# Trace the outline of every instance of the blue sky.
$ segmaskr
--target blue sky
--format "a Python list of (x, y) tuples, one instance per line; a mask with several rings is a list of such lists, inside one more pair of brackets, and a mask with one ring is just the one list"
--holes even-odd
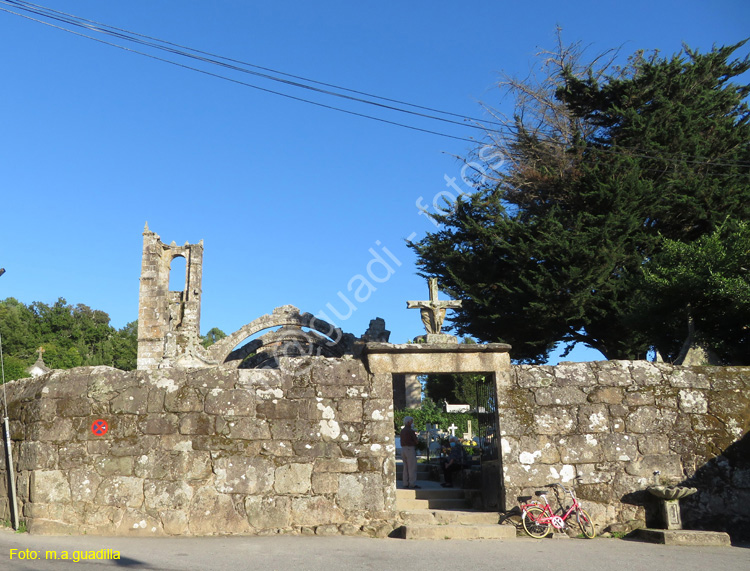
[[(423, 332), (418, 312), (404, 309), (406, 299), (425, 299), (428, 285), (416, 275), (414, 256), (404, 243), (408, 236), (419, 238), (434, 227), (415, 207), (420, 196), (427, 205), (446, 188), (445, 177), (460, 177), (461, 163), (454, 157), (467, 155), (473, 143), (408, 130), (291, 100), (133, 54), (0, 11), (1, 89), (0, 166), (2, 170), (0, 265), (8, 270), (0, 281), (0, 296), (51, 303), (59, 297), (108, 312), (116, 328), (136, 319), (143, 228), (145, 221), (166, 243), (204, 240), (202, 332), (216, 325), (228, 333), (279, 305), (291, 304), (311, 313), (325, 312), (343, 329), (360, 336), (374, 316), (385, 318), (393, 342), (403, 342)], [(484, 117), (480, 102), (509, 111), (496, 86), (501, 71), (526, 76), (538, 49), (554, 47), (556, 25), (567, 42), (580, 40), (592, 54), (620, 47), (623, 58), (639, 49), (656, 49), (670, 55), (684, 43), (705, 50), (744, 39), (750, 29), (750, 3), (745, 1), (619, 2), (358, 2), (139, 0), (125, 2), (39, 0), (44, 6), (153, 37), (292, 74), (473, 117)], [(482, 138), (472, 129), (366, 108), (236, 73), (232, 77), (266, 88), (464, 138)], [(358, 274), (367, 277), (368, 267), (378, 280), (368, 279), (376, 289), (360, 292), (360, 302), (348, 288)], [(568, 360), (596, 359), (596, 351), (576, 350)], [(389, 263), (390, 270), (374, 260), (373, 252)], [(205, 71), (226, 73), (205, 64)]]

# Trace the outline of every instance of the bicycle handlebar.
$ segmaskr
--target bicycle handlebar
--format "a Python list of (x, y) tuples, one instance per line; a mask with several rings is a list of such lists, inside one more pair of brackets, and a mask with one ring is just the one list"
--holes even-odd
[(546, 487), (550, 488), (559, 487), (563, 490), (564, 493), (571, 495), (571, 497), (575, 498), (572, 488), (567, 488), (561, 484), (559, 483), (553, 483), (545, 486)]

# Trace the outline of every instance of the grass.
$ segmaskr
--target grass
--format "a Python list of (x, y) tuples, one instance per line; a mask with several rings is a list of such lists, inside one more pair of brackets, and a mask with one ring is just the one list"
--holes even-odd
[[(26, 522), (22, 520), (21, 520), (19, 524), (19, 529), (15, 531), (17, 532), (15, 533), (26, 533), (27, 531)], [(9, 520), (0, 520), (0, 526), (10, 528), (12, 528), (12, 522)]]

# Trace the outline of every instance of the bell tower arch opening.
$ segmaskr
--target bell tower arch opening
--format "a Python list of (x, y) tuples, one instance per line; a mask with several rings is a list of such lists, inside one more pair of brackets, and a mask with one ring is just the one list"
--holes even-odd
[(184, 291), (187, 287), (187, 261), (183, 255), (175, 254), (172, 258), (170, 265), (169, 276), (169, 291)]

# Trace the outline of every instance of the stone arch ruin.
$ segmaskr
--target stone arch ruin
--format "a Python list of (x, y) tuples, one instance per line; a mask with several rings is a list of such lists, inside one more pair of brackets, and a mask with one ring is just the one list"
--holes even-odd
[[(353, 353), (354, 336), (345, 333), (333, 325), (306, 312), (302, 314), (295, 306), (287, 305), (275, 309), (272, 314), (261, 316), (209, 347), (208, 352), (211, 359), (225, 366), (236, 368), (278, 368), (278, 361), (280, 357), (320, 356), (334, 358)], [(264, 330), (279, 328), (247, 343), (243, 346), (235, 349), (241, 342)]]
[[(143, 234), (143, 249), (139, 304), (137, 369), (150, 370), (165, 368), (194, 368), (218, 365), (235, 368), (277, 368), (280, 356), (315, 356), (335, 358), (353, 354), (355, 342), (387, 341), (389, 334), (382, 319), (373, 320), (362, 338), (358, 339), (326, 321), (288, 305), (277, 308), (271, 313), (257, 318), (205, 350), (200, 343), (200, 320), (203, 243), (178, 245), (173, 242), (167, 246), (146, 224)], [(169, 291), (170, 263), (177, 257), (186, 258), (186, 276), (184, 291)], [(240, 343), (262, 331), (278, 328), (239, 347)]]

